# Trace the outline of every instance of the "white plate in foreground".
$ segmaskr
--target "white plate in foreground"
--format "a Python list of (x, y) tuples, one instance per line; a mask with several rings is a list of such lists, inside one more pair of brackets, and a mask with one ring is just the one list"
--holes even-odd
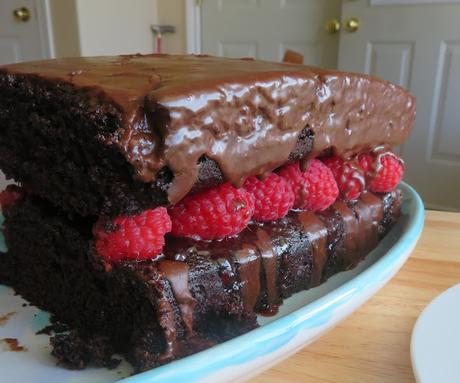
[(450, 288), (437, 297), (427, 306), (419, 317), (414, 327), (411, 343), (411, 351), (412, 363), (415, 376), (418, 383), (456, 383), (460, 382), (460, 284)]
[[(49, 354), (48, 335), (34, 335), (47, 324), (48, 314), (30, 306), (22, 307), (24, 301), (5, 286), (0, 286), (0, 318), (6, 318), (0, 326), (0, 338), (14, 338), (28, 350), (24, 352), (10, 352), (8, 346), (0, 350), (0, 380), (9, 383), (28, 383), (112, 382), (122, 378), (123, 383), (210, 382), (233, 382), (250, 378), (290, 355), (319, 337), (355, 310), (384, 285), (400, 268), (409, 256), (422, 231), (424, 219), (423, 205), (416, 191), (402, 182), (401, 187), (404, 197), (401, 219), (375, 249), (354, 270), (339, 273), (317, 288), (296, 294), (285, 301), (277, 315), (271, 318), (260, 317), (260, 327), (248, 333), (201, 352), (146, 372), (128, 377), (131, 372), (126, 362), (114, 370), (90, 368), (82, 371), (68, 371), (55, 366), (55, 361)], [(12, 312), (11, 319), (4, 316)]]

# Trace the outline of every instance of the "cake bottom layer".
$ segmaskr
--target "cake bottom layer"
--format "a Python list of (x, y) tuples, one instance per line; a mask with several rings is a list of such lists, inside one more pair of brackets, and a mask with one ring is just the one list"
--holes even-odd
[(337, 272), (354, 267), (375, 246), (398, 218), (401, 202), (400, 192), (379, 195), (365, 193), (355, 204), (337, 202), (326, 211), (316, 214), (308, 212), (292, 212), (278, 221), (262, 224), (251, 224), (237, 237), (220, 241), (204, 242), (168, 237), (163, 256), (159, 261), (105, 263), (94, 251), (91, 230), (93, 223), (90, 219), (70, 221), (67, 217), (59, 215), (45, 202), (27, 197), (8, 208), (5, 214), (5, 236), (8, 252), (1, 254), (0, 282), (8, 284), (32, 303), (52, 313), (56, 319), (68, 325), (72, 332), (52, 337), (53, 353), (63, 366), (80, 369), (90, 363), (108, 366), (113, 365), (112, 353), (121, 353), (132, 363), (136, 371), (145, 370), (211, 346), (257, 327), (256, 312), (274, 313), (283, 300), (296, 292), (316, 286)]

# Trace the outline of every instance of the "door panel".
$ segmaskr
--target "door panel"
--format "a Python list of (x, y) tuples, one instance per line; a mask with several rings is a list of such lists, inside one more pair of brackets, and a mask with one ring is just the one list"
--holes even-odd
[(247, 10), (249, 8), (254, 8), (259, 6), (259, 1), (261, 0), (218, 0), (218, 5), (220, 9), (225, 10), (230, 8), (231, 9)]
[[(27, 61), (47, 58), (47, 53), (45, 47), (44, 37), (41, 32), (37, 13), (36, 0), (2, 0), (0, 3), (0, 65), (23, 61)], [(24, 6), (30, 13), (30, 18), (26, 21), (19, 21), (13, 16), (13, 11)]]
[(433, 116), (430, 130), (432, 137), (430, 140), (431, 152), (429, 158), (435, 161), (452, 161), (460, 165), (460, 110), (459, 106), (460, 94), (460, 44), (452, 42), (442, 42), (436, 76), (436, 83), (437, 87), (434, 91), (433, 98)]
[(340, 12), (340, 0), (216, 0), (204, 0), (201, 8), (202, 16), (202, 52), (217, 55), (231, 57), (245, 57), (249, 56), (272, 61), (281, 61), (287, 48), (296, 51), (304, 55), (304, 59), (306, 64), (335, 68), (337, 60), (338, 35), (328, 34), (324, 29), (324, 23), (330, 18), (339, 18)]
[(343, 30), (340, 35), (338, 67), (342, 70), (367, 73), (381, 77), (408, 88), (417, 98), (417, 117), (411, 137), (403, 146), (401, 152), (406, 164), (406, 179), (419, 191), (428, 207), (456, 210), (460, 210), (460, 118), (460, 109), (458, 101), (460, 97), (460, 30), (458, 22), (460, 18), (460, 4), (428, 5), (371, 5), (368, 0), (342, 1), (342, 18), (344, 22), (353, 16), (360, 20), (360, 27), (354, 34)]
[(12, 38), (4, 37), (0, 36), (0, 65), (21, 61), (20, 46), (19, 42), (17, 38)]
[(368, 42), (366, 49), (365, 73), (371, 74), (383, 78), (407, 88), (409, 85), (409, 80), (411, 64), (413, 43), (395, 42), (380, 42)]
[(257, 42), (232, 42), (226, 41), (228, 42), (218, 42), (218, 48), (219, 56), (232, 57), (257, 57)]

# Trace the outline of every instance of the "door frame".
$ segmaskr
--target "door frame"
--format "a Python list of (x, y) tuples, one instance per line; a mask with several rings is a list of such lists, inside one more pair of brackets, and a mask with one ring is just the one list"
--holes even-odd
[(201, 54), (202, 50), (202, 24), (201, 15), (202, 7), (201, 9), (202, 0), (185, 0), (186, 10), (186, 48), (188, 54)]
[(54, 44), (51, 12), (49, 0), (34, 0), (35, 8), (37, 17), (37, 21), (39, 26), (40, 39), (42, 44), (42, 52), (45, 58), (55, 58), (55, 53)]

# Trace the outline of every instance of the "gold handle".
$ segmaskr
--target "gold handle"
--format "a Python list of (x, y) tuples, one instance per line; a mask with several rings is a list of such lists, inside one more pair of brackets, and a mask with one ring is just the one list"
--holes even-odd
[(359, 19), (354, 17), (349, 19), (345, 22), (345, 29), (349, 32), (351, 33), (355, 32), (359, 29), (360, 23)]
[(329, 34), (334, 34), (339, 32), (341, 27), (340, 21), (336, 19), (329, 19), (325, 24), (325, 28), (326, 32), (331, 33)]
[(25, 7), (21, 7), (14, 10), (13, 9), (13, 14), (14, 16), (17, 21), (26, 22), (30, 19), (31, 15), (29, 9)]

